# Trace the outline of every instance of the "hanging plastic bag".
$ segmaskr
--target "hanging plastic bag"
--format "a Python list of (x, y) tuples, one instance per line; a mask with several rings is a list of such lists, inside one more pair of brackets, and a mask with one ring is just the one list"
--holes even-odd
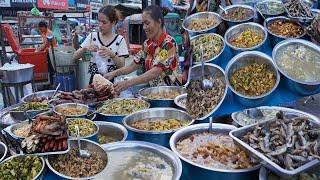
[(59, 27), (55, 21), (53, 21), (52, 24), (52, 31), (54, 36), (59, 44), (62, 42), (62, 37)]
[(41, 15), (41, 12), (39, 11), (35, 5), (36, 4), (33, 4), (33, 8), (31, 10), (32, 15), (38, 17)]

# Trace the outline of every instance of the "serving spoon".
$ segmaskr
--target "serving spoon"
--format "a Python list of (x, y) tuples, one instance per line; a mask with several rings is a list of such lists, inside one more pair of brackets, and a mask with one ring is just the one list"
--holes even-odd
[(80, 157), (89, 158), (91, 154), (90, 153), (89, 151), (85, 150), (81, 150), (80, 140), (80, 136), (79, 129), (78, 125), (75, 125), (75, 129), (76, 131), (78, 144), (79, 152)]
[(209, 129), (208, 130), (210, 134), (213, 132), (212, 128), (213, 118), (211, 117), (209, 117)]
[(204, 68), (203, 53), (203, 47), (202, 45), (200, 46), (201, 50), (201, 60), (202, 64), (201, 65), (202, 75), (201, 79), (202, 77), (202, 89), (206, 90), (207, 89), (212, 89), (213, 87), (213, 83), (209, 80), (205, 78), (204, 72)]
[(225, 14), (225, 15), (229, 13), (220, 5), (219, 4), (219, 8), (223, 10)]

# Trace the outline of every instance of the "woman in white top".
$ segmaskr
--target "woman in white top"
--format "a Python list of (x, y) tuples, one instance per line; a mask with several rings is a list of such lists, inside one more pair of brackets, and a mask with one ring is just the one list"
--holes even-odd
[(91, 60), (88, 72), (91, 74), (90, 83), (92, 83), (93, 76), (96, 74), (100, 74), (103, 75), (107, 73), (115, 70), (124, 66), (125, 62), (124, 58), (129, 55), (126, 43), (124, 38), (120, 35), (118, 35), (113, 32), (113, 28), (118, 20), (115, 9), (111, 6), (103, 6), (99, 11), (98, 17), (99, 25), (99, 32), (93, 32), (89, 34), (81, 45), (81, 48), (76, 51), (74, 55), (74, 59), (78, 59), (82, 57), (86, 51), (91, 51), (93, 56)]

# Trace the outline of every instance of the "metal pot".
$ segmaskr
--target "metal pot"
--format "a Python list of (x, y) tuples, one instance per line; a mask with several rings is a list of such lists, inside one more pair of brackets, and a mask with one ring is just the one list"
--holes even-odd
[[(315, 51), (320, 54), (320, 47), (308, 41), (299, 39), (288, 39), (284, 41), (283, 41), (275, 46), (272, 53), (272, 58), (277, 68), (281, 73), (284, 81), (289, 90), (297, 94), (304, 95), (311, 95), (320, 92), (320, 81), (318, 82), (305, 82), (301, 81), (289, 76), (289, 75), (285, 73), (283, 69), (279, 66), (277, 56), (281, 49), (282, 49), (290, 45), (298, 44), (303, 45)], [(320, 77), (320, 74), (316, 75)]]
[(121, 125), (117, 123), (108, 122), (100, 121), (95, 121), (95, 123), (99, 126), (99, 130), (97, 135), (100, 136), (114, 137), (115, 140), (116, 138), (116, 142), (120, 141), (124, 141), (126, 140), (128, 136), (128, 132), (126, 128)]
[(77, 108), (85, 110), (85, 112), (81, 114), (77, 115), (64, 115), (67, 117), (74, 118), (81, 117), (85, 118), (88, 113), (89, 109), (90, 108), (86, 105), (77, 103), (63, 103), (65, 104), (61, 104), (54, 106), (53, 111), (57, 114), (62, 115), (59, 111), (61, 110), (59, 109), (66, 108)]
[[(40, 172), (32, 179), (35, 180), (41, 180), (42, 178), (42, 176), (44, 172), (45, 162), (43, 157), (39, 157), (41, 161), (42, 165)], [(0, 163), (3, 164), (8, 161), (14, 158), (20, 158), (28, 156), (26, 155), (21, 154), (18, 154), (11, 156), (6, 159), (2, 162)]]
[(6, 157), (8, 149), (6, 145), (5, 143), (4, 145), (4, 143), (0, 141), (0, 154), (1, 152), (2, 156), (0, 156), (0, 163), (1, 163), (3, 159), (4, 161), (5, 156)]
[[(197, 35), (197, 34), (206, 33), (216, 33), (219, 25), (221, 22), (221, 18), (219, 14), (212, 12), (202, 12), (198, 13), (191, 15), (184, 19), (183, 24), (182, 22), (182, 27), (188, 32), (191, 37)], [(203, 30), (196, 31), (194, 30), (188, 29), (188, 27), (192, 20), (198, 18), (207, 18), (211, 19), (213, 18), (218, 22), (211, 27), (207, 29)]]
[[(108, 154), (112, 154), (112, 152), (122, 151), (139, 150), (143, 150), (154, 153), (164, 159), (169, 164), (170, 164), (173, 170), (173, 175), (172, 180), (179, 180), (181, 176), (182, 172), (182, 165), (180, 160), (178, 156), (168, 149), (159, 145), (151, 143), (140, 141), (122, 141), (124, 142), (119, 142), (103, 145), (103, 148)], [(99, 177), (97, 178), (102, 179), (106, 179), (104, 178), (111, 176), (107, 173), (108, 169)], [(112, 155), (110, 155), (109, 159), (111, 159), (108, 161), (112, 161)]]
[(264, 28), (268, 31), (270, 40), (273, 45), (274, 46), (280, 42), (286, 39), (288, 39), (288, 37), (286, 37), (275, 34), (269, 30), (268, 26), (273, 22), (279, 20), (283, 22), (290, 22), (294, 23), (298, 25), (303, 29), (303, 33), (300, 35), (296, 37), (293, 37), (297, 39), (302, 38), (305, 36), (306, 32), (304, 28), (301, 24), (297, 22), (292, 20), (289, 18), (282, 16), (279, 17), (277, 17), (267, 18), (264, 22)]
[[(181, 140), (191, 135), (196, 133), (207, 132), (209, 127), (209, 123), (202, 123), (200, 124), (192, 125), (182, 129), (173, 134), (170, 139), (170, 147), (175, 154), (179, 156), (183, 163), (183, 170), (187, 172), (192, 179), (226, 179), (230, 180), (237, 179), (257, 179), (260, 166), (260, 164), (252, 168), (246, 169), (230, 169), (232, 170), (213, 168), (207, 167), (196, 163), (186, 158), (181, 154), (180, 154), (176, 148), (176, 144)], [(228, 134), (232, 130), (237, 128), (233, 126), (224, 124), (214, 123), (213, 122), (212, 127), (213, 133), (219, 133)]]
[(139, 97), (149, 102), (152, 108), (153, 107), (174, 107), (174, 99), (152, 99), (148, 97), (149, 94), (156, 93), (166, 92), (170, 92), (174, 91), (175, 92), (179, 92), (179, 94), (181, 94), (185, 93), (185, 89), (181, 86), (160, 86), (156, 87), (150, 87), (142, 89), (139, 92)]
[[(212, 116), (215, 111), (220, 107), (226, 96), (228, 88), (225, 78), (225, 74), (222, 68), (214, 64), (210, 64), (206, 63), (204, 65), (204, 75), (206, 76), (210, 76), (216, 79), (221, 79), (224, 83), (225, 81), (225, 90), (223, 95), (220, 101), (215, 107), (212, 111), (205, 116), (197, 119), (198, 120), (205, 120), (211, 116)], [(202, 73), (201, 69), (201, 64), (197, 64), (199, 65), (194, 65), (189, 72), (188, 80), (185, 86), (187, 87), (190, 83), (193, 80), (197, 80), (201, 79)]]
[(240, 4), (234, 4), (236, 5), (231, 5), (224, 8), (227, 12), (233, 9), (234, 8), (240, 8), (238, 7), (248, 9), (252, 11), (252, 16), (250, 16), (243, 20), (230, 20), (225, 18), (224, 15), (224, 11), (221, 11), (220, 16), (222, 20), (226, 23), (228, 27), (230, 27), (240, 24), (252, 21), (256, 14), (255, 10), (252, 6)]
[(195, 121), (184, 111), (172, 108), (152, 108), (147, 110), (139, 111), (137, 112), (125, 117), (123, 121), (124, 126), (130, 131), (128, 132), (133, 134), (132, 135), (133, 140), (145, 141), (154, 143), (167, 147), (169, 147), (169, 142), (171, 135), (179, 129), (177, 129), (162, 131), (152, 131), (142, 130), (132, 127), (132, 123), (143, 119), (147, 119), (152, 120), (152, 118), (165, 118), (169, 119), (173, 118), (173, 119), (189, 121), (190, 122), (186, 125), (188, 126), (190, 125)]
[[(93, 179), (97, 177), (106, 169), (108, 162), (108, 158), (107, 154), (100, 145), (92, 141), (85, 139), (81, 139), (80, 141), (81, 145), (81, 149), (83, 149), (93, 151), (101, 156), (103, 161), (106, 162), (104, 169), (100, 172), (95, 175), (89, 177), (77, 178), (71, 177), (63, 174), (55, 170), (49, 160), (50, 157), (54, 157), (58, 155), (49, 155), (46, 159), (45, 161), (48, 167), (53, 173), (62, 178), (69, 179), (78, 180)], [(77, 140), (70, 140), (70, 144), (71, 148), (76, 147), (74, 148), (78, 148), (78, 144)]]
[[(235, 95), (236, 99), (242, 104), (245, 106), (250, 107), (255, 107), (260, 105), (266, 102), (272, 95), (272, 94), (276, 89), (280, 81), (280, 75), (278, 71), (271, 58), (267, 55), (263, 53), (256, 51), (246, 51), (248, 52), (243, 52), (237, 55), (231, 59), (226, 68), (226, 81), (228, 85), (228, 86)], [(268, 92), (262, 95), (258, 96), (249, 96), (241, 94), (235, 90), (232, 86), (230, 82), (230, 80), (233, 74), (239, 69), (247, 65), (253, 64), (254, 63), (259, 63), (257, 64), (266, 63), (267, 65), (267, 69), (271, 71), (275, 74), (276, 78), (276, 82), (273, 88)]]
[[(195, 36), (190, 39), (191, 42), (193, 40), (199, 38), (202, 36), (213, 35), (219, 37), (223, 42), (223, 46), (219, 53), (215, 56), (211, 58), (204, 61), (206, 63), (213, 63), (218, 65), (219, 64), (220, 64), (222, 59), (223, 59), (221, 55), (224, 52), (225, 48), (225, 43), (224, 39), (221, 35), (213, 33), (208, 33), (204, 34), (200, 34)], [(199, 64), (202, 62), (196, 62), (194, 59), (193, 62), (195, 64)]]
[(30, 64), (30, 67), (16, 70), (1, 70), (3, 73), (3, 79), (5, 82), (14, 83), (18, 83), (31, 81), (33, 78), (33, 71), (34, 65), (32, 64)]
[[(265, 28), (259, 24), (252, 22), (248, 22), (250, 23), (244, 23), (236, 25), (232, 27), (227, 30), (224, 37), (225, 41), (225, 43), (229, 46), (232, 53), (234, 55), (238, 54), (244, 51), (248, 51), (253, 50), (262, 51), (266, 48), (264, 46), (268, 36), (268, 34)], [(244, 31), (248, 29), (248, 28), (252, 30), (256, 31), (262, 35), (263, 37), (263, 41), (258, 44), (252, 47), (248, 48), (239, 48), (235, 46), (234, 46), (230, 43), (230, 39), (235, 36)]]

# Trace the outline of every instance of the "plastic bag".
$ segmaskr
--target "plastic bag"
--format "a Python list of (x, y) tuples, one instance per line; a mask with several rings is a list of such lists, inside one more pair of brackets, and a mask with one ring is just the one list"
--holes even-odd
[(52, 31), (54, 36), (59, 44), (62, 42), (62, 37), (59, 27), (55, 21), (53, 21), (52, 24)]
[(33, 8), (31, 10), (32, 15), (38, 17), (42, 14), (41, 13), (33, 3)]

